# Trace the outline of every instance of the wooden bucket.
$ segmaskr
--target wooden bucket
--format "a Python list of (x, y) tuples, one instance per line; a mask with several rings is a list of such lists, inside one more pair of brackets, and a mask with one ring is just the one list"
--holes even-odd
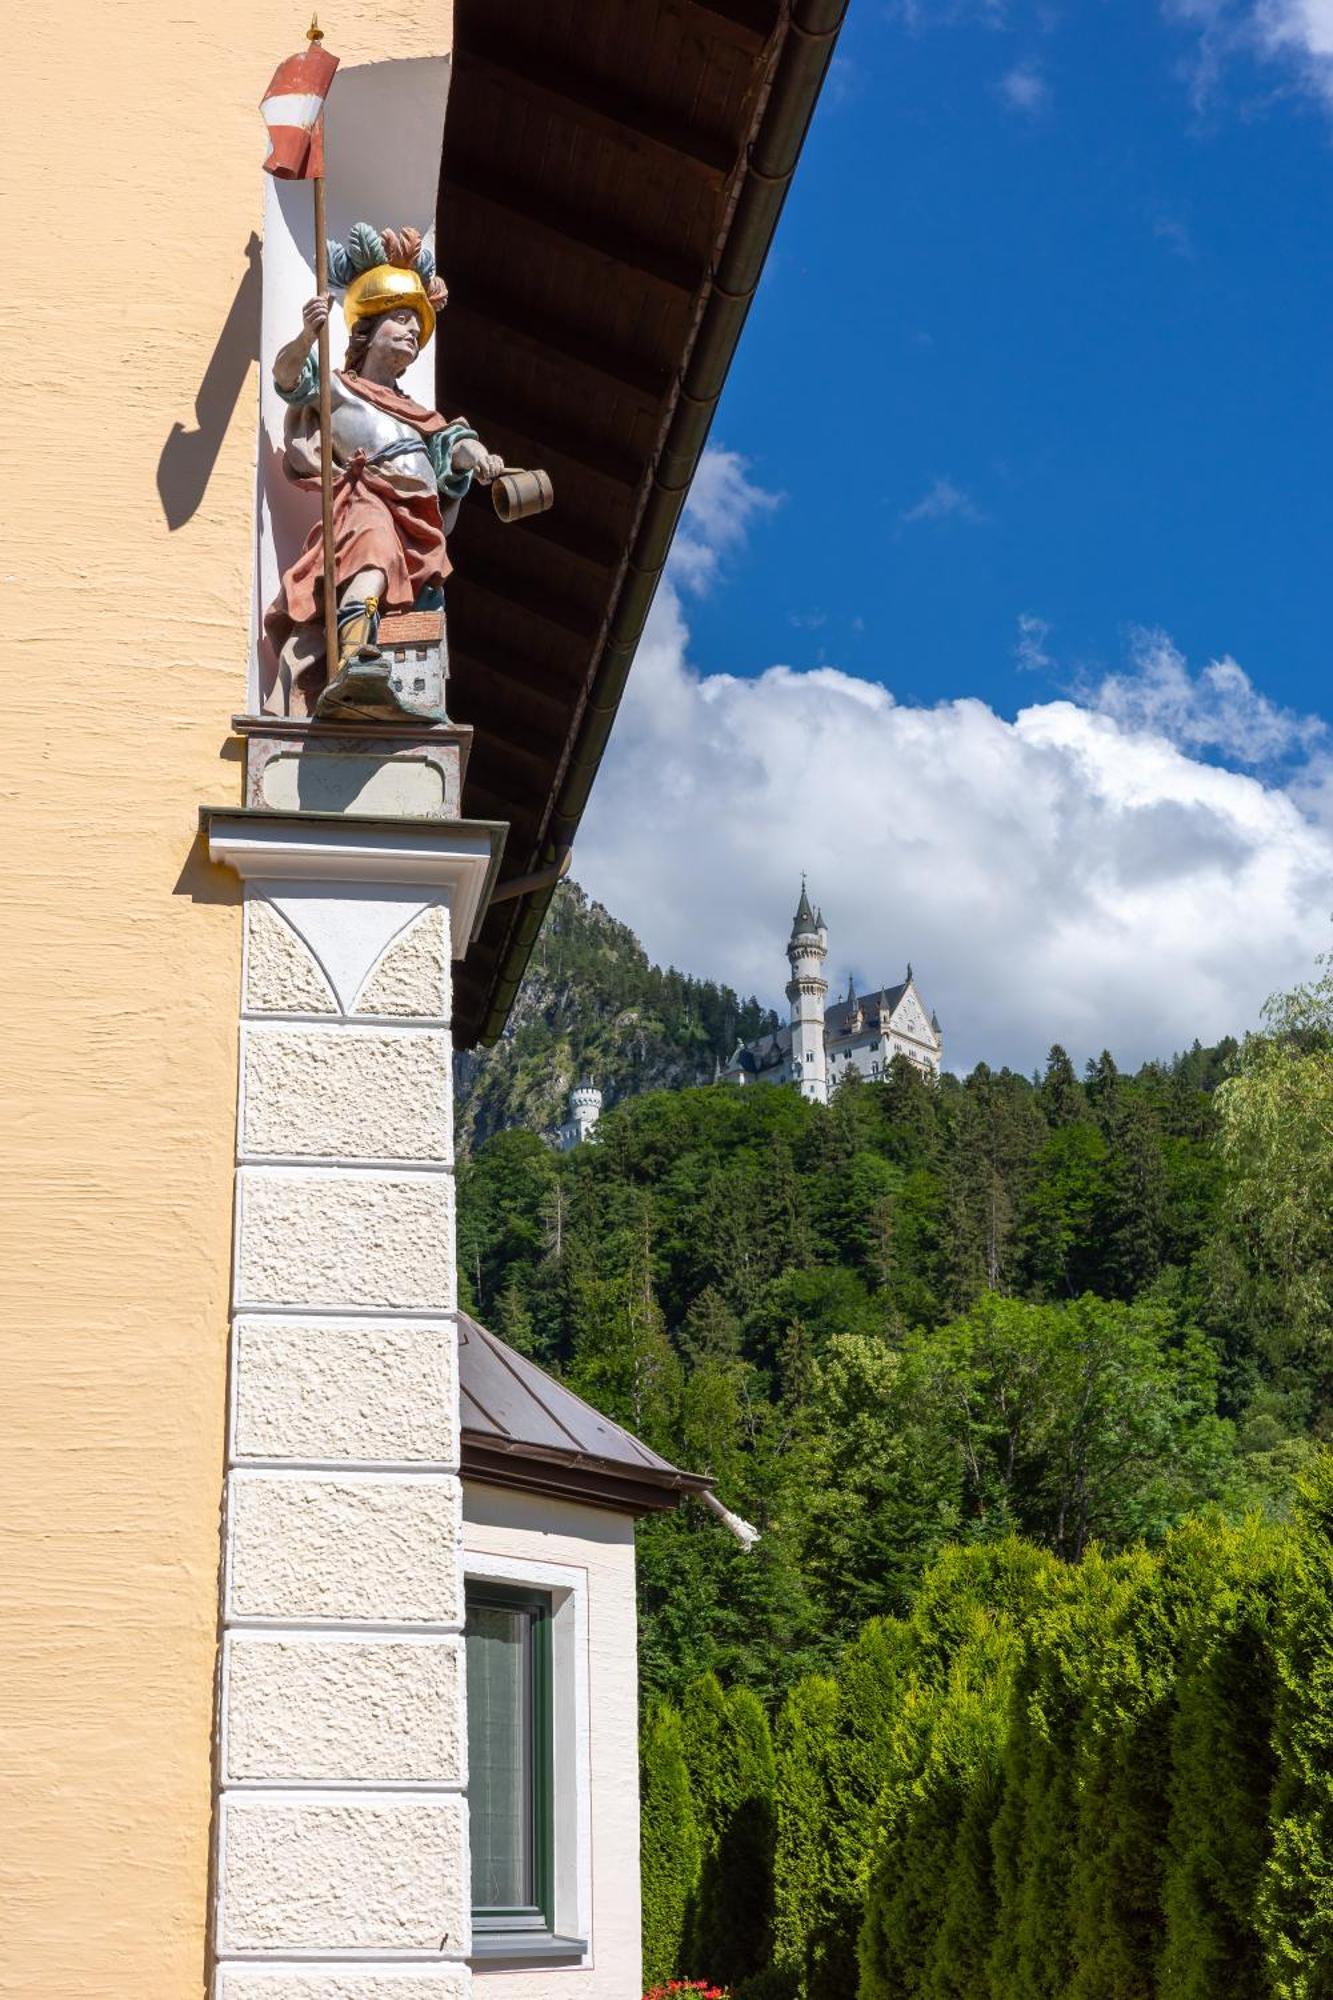
[(525, 470), (509, 469), (495, 480), (491, 488), (494, 508), (499, 519), (506, 524), (528, 518), (548, 510), (553, 504), (553, 487), (549, 475), (543, 470)]

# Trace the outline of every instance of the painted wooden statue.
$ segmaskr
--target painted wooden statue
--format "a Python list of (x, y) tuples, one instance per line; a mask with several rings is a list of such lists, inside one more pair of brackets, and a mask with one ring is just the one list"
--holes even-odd
[[(432, 337), (447, 294), (417, 230), (379, 231), (361, 222), (349, 234), (348, 243), (328, 243), (328, 283), (341, 289), (349, 336), (344, 362), (331, 376), (332, 537), (338, 644), (336, 674), (328, 670), (324, 605), (325, 569), (323, 526), (318, 524), (289, 569), (264, 624), (289, 679), (292, 712), (334, 719), (342, 716), (420, 714), (423, 707), (404, 699), (377, 640), (382, 622), (397, 613), (442, 612), (448, 535), (472, 482), (490, 485), (505, 469), (463, 418), (447, 419), (401, 392), (398, 379)], [(297, 482), (317, 490), (321, 480), (320, 372), (316, 347), (331, 310), (331, 292), (306, 303), (301, 331), (277, 353), (272, 371), (276, 389), (289, 406), (285, 429), (285, 470)]]

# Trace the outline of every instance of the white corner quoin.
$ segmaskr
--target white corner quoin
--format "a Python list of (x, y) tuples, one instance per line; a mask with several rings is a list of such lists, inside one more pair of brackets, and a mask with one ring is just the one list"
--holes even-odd
[(219, 1732), (215, 2000), (466, 2000), (472, 1974), (459, 1458), (451, 1015), (453, 959), (466, 951), (494, 881), (504, 829), (476, 823), (241, 810), (207, 813), (209, 855), (245, 881)]

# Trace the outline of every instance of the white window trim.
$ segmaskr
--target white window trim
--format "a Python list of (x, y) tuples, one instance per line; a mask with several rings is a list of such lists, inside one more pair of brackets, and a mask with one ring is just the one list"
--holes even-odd
[[(587, 1939), (588, 1949), (571, 1970), (595, 1965), (595, 1938), (593, 1929), (588, 1580), (586, 1569), (465, 1549), (463, 1558), (465, 1585), (491, 1583), (515, 1585), (548, 1593), (552, 1603), (552, 1674), (554, 1889), (554, 1930), (560, 1936)], [(473, 1968), (475, 1978), (514, 1968), (480, 1963)]]

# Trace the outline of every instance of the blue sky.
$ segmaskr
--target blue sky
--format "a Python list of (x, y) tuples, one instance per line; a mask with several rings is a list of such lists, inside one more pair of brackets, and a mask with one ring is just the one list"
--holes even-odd
[(1253, 1026), (1267, 994), (1310, 976), (1333, 912), (1333, 368), (1333, 0), (855, 0), (575, 856), (578, 877), (639, 931), (652, 954), (782, 1003), (783, 943), (803, 868), (831, 926), (830, 977), (864, 988), (899, 977), (908, 958), (945, 1025), (947, 1061), (1035, 1064), (1058, 1039), (1080, 1060), (1107, 1046), (1128, 1063)]
[[(892, 682), (901, 700), (976, 693), (1008, 709), (1121, 659), (1130, 625), (1164, 626), (1188, 656), (1231, 652), (1275, 700), (1307, 708), (1326, 705), (1333, 626), (1333, 284), (1333, 154), (1327, 108), (1288, 66), (1240, 47), (1204, 92), (1200, 24), (1141, 0), (904, 10), (853, 0), (836, 62), (717, 423), (717, 436), (747, 457), (757, 479), (787, 496), (693, 622), (699, 656), (738, 671), (823, 660)], [(1050, 670), (1022, 672), (1014, 654), (1020, 616), (1048, 624)]]

